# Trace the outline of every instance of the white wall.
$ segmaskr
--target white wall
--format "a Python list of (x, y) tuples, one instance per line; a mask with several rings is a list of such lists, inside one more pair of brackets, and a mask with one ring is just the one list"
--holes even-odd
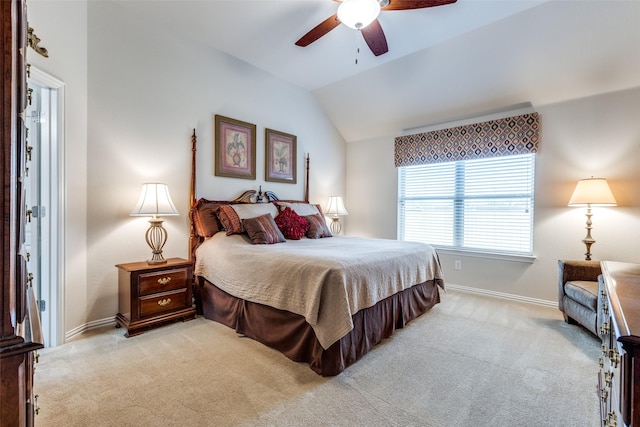
[(27, 55), (28, 62), (65, 83), (65, 93), (66, 123), (64, 145), (64, 208), (65, 249), (61, 257), (64, 261), (64, 284), (63, 282), (65, 313), (59, 313), (59, 318), (63, 320), (67, 331), (76, 326), (86, 323), (88, 316), (86, 308), (87, 288), (86, 224), (87, 220), (87, 54), (87, 4), (83, 1), (73, 1), (29, 0), (27, 4), (28, 22), (42, 40), (40, 45), (48, 50), (50, 58), (44, 58), (28, 48)]
[[(640, 140), (640, 124), (637, 119), (637, 113), (640, 109), (640, 88), (533, 107), (540, 114), (541, 126), (540, 151), (536, 158), (534, 246), (536, 260), (533, 264), (484, 258), (447, 255), (441, 256), (447, 283), (548, 301), (557, 301), (557, 259), (584, 259), (585, 246), (581, 241), (586, 234), (584, 209), (566, 207), (577, 180), (594, 176), (607, 178), (620, 206), (613, 208), (594, 208), (592, 235), (596, 241), (591, 250), (594, 259), (640, 262), (636, 244), (640, 236)], [(347, 191), (345, 202), (350, 213), (346, 227), (347, 235), (396, 238), (397, 194), (397, 174), (393, 166), (393, 136), (367, 141), (347, 143)], [(462, 270), (457, 271), (452, 267), (455, 259), (462, 260)]]
[[(67, 148), (69, 154), (67, 192), (69, 216), (68, 241), (73, 247), (67, 255), (67, 274), (72, 280), (65, 284), (67, 302), (66, 306), (65, 331), (114, 317), (117, 312), (117, 264), (148, 259), (151, 254), (143, 236), (148, 226), (146, 219), (129, 216), (144, 181), (167, 182), (180, 216), (164, 218), (169, 238), (164, 250), (164, 257), (188, 257), (189, 223), (188, 219), (192, 132), (195, 127), (198, 138), (198, 196), (219, 199), (233, 198), (248, 189), (273, 190), (283, 198), (302, 199), (304, 184), (304, 153), (311, 155), (310, 200), (322, 204), (332, 193), (344, 193), (345, 143), (310, 94), (218, 51), (206, 50), (194, 42), (177, 40), (163, 28), (147, 26), (143, 17), (132, 15), (112, 1), (69, 2), (32, 0), (28, 17), (52, 55), (42, 68), (68, 83), (67, 91), (69, 98)], [(215, 177), (213, 170), (213, 119), (214, 113), (257, 124), (257, 180), (249, 180)], [(264, 178), (264, 127), (297, 135), (298, 184), (265, 183)]]
[[(144, 233), (148, 226), (147, 219), (129, 217), (129, 213), (136, 201), (142, 183), (151, 180), (167, 183), (181, 216), (164, 218), (169, 238), (164, 250), (164, 257), (188, 257), (189, 222), (188, 218), (191, 151), (191, 134), (194, 127), (198, 137), (198, 195), (218, 199), (234, 198), (245, 190), (262, 188), (274, 191), (284, 198), (303, 198), (303, 154), (310, 153), (316, 167), (311, 184), (311, 201), (322, 202), (330, 193), (344, 189), (345, 144), (309, 93), (285, 83), (257, 69), (218, 51), (206, 50), (196, 43), (176, 39), (164, 28), (148, 26), (143, 17), (131, 15), (120, 5), (109, 2), (88, 2), (89, 45), (88, 64), (88, 213), (87, 234), (88, 270), (87, 296), (88, 320), (112, 317), (117, 313), (117, 274), (114, 264), (149, 259), (150, 251), (144, 240)], [(256, 124), (257, 180), (249, 180), (215, 177), (213, 170), (213, 117), (215, 113)], [(265, 126), (298, 136), (298, 184), (273, 184), (264, 182), (264, 130)]]
[[(312, 96), (225, 54), (201, 48), (195, 43), (175, 39), (162, 28), (149, 27), (142, 17), (132, 16), (110, 1), (29, 0), (29, 21), (50, 53), (49, 60), (30, 53), (29, 61), (66, 83), (67, 131), (65, 141), (65, 332), (115, 315), (117, 311), (117, 276), (114, 264), (146, 259), (150, 252), (144, 241), (145, 219), (128, 217), (143, 182), (156, 179), (168, 183), (181, 216), (165, 218), (169, 236), (164, 256), (187, 256), (190, 159), (190, 138), (193, 127), (198, 133), (198, 195), (213, 198), (229, 198), (248, 188), (272, 190), (287, 198), (300, 198), (303, 193), (303, 153), (311, 153), (311, 201), (323, 203), (330, 194), (343, 194), (350, 215), (344, 219), (347, 234), (389, 238), (396, 238), (397, 177), (393, 162), (393, 135), (381, 136), (371, 140), (345, 144)], [(607, 177), (621, 206), (594, 212), (594, 258), (640, 261), (633, 243), (639, 239), (639, 181), (640, 131), (635, 117), (640, 109), (640, 90), (636, 89), (547, 105), (534, 105), (542, 120), (541, 151), (537, 159), (535, 230), (535, 263), (529, 264), (462, 257), (463, 271), (454, 271), (452, 256), (441, 257), (449, 283), (553, 301), (556, 297), (556, 259), (583, 257), (584, 212), (565, 206), (576, 180), (594, 175)], [(216, 113), (257, 124), (257, 181), (214, 177), (213, 173), (213, 117)], [(264, 127), (298, 135), (298, 185), (264, 183)]]

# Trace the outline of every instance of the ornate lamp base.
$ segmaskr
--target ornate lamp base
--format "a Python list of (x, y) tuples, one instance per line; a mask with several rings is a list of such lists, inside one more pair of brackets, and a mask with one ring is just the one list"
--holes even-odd
[(152, 258), (146, 261), (149, 264), (162, 264), (168, 262), (163, 258), (162, 250), (167, 240), (167, 232), (162, 225), (163, 220), (157, 217), (155, 217), (149, 220), (150, 226), (145, 235), (146, 241), (149, 246), (152, 250)]
[(587, 216), (586, 225), (587, 233), (586, 237), (582, 241), (586, 247), (585, 260), (590, 261), (591, 259), (591, 255), (590, 251), (591, 245), (595, 243), (595, 240), (591, 237), (592, 223), (591, 219), (592, 215), (591, 209), (591, 205), (588, 205), (587, 209), (586, 218)]
[(332, 221), (330, 225), (330, 230), (332, 233), (333, 234), (340, 234), (341, 230), (341, 224), (339, 220), (339, 217), (335, 216), (337, 217), (332, 217)]

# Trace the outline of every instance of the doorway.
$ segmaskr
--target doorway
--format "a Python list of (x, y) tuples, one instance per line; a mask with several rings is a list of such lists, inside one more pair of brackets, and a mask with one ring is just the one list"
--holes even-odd
[(31, 66), (28, 73), (28, 84), (30, 100), (27, 106), (25, 122), (27, 129), (27, 162), (28, 172), (25, 182), (25, 197), (30, 218), (25, 229), (26, 250), (30, 255), (28, 259), (28, 267), (33, 276), (32, 284), (38, 304), (46, 348), (64, 343), (63, 301), (64, 255), (64, 151), (64, 83), (43, 71)]

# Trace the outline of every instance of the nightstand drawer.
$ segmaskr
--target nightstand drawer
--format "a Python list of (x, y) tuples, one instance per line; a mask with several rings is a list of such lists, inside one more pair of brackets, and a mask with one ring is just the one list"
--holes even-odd
[(173, 291), (142, 297), (138, 300), (140, 305), (139, 312), (141, 317), (152, 316), (167, 311), (172, 311), (177, 309), (190, 307), (187, 300), (188, 298), (188, 293), (186, 288)]
[(175, 289), (185, 288), (187, 283), (188, 273), (187, 268), (175, 268), (177, 269), (166, 270), (155, 272), (140, 274), (138, 281), (139, 281), (139, 294), (140, 296), (163, 292)]

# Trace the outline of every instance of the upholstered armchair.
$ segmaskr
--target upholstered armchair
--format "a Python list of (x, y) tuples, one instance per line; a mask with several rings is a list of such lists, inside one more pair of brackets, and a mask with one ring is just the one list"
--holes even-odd
[(598, 337), (601, 320), (598, 315), (598, 309), (601, 305), (599, 291), (598, 277), (601, 273), (600, 261), (578, 261), (558, 260), (558, 306), (563, 315), (566, 322), (570, 324), (580, 324)]

